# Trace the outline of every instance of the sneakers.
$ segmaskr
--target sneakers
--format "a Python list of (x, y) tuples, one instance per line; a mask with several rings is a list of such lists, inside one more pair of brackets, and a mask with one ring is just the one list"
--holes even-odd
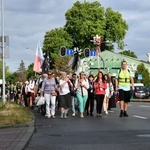
[(75, 113), (74, 114), (73, 112), (72, 117), (75, 117)]
[(127, 113), (126, 112), (125, 110), (124, 112), (124, 117), (129, 117)]
[(64, 118), (67, 119), (67, 113), (64, 113)]
[(108, 111), (106, 109), (105, 114), (108, 114)]
[(125, 112), (127, 111), (122, 112), (124, 111), (121, 111), (119, 117), (129, 117), (127, 113)]
[(102, 117), (102, 115), (101, 114), (97, 114), (96, 118), (97, 117)]
[(122, 113), (120, 113), (119, 117), (124, 117), (124, 114)]
[(83, 118), (84, 118), (84, 116), (81, 112), (80, 117)]
[(61, 114), (60, 118), (62, 119), (64, 116), (64, 112), (61, 112)]

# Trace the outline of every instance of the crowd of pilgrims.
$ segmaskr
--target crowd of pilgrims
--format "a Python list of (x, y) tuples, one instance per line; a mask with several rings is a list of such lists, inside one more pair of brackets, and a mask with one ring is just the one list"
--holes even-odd
[[(74, 117), (79, 115), (83, 119), (85, 115), (89, 116), (93, 116), (102, 117), (102, 113), (103, 114), (107, 115), (109, 110), (113, 107), (115, 107), (114, 100), (114, 83), (113, 79), (110, 74), (105, 74), (100, 69), (95, 77), (93, 74), (88, 75), (84, 72), (80, 72), (78, 75), (74, 73), (70, 75), (65, 72), (61, 71), (58, 72), (59, 76), (56, 76), (51, 69), (47, 74), (42, 73), (37, 76), (39, 77), (32, 78), (27, 81), (23, 83), (18, 81), (17, 85), (11, 84), (7, 86), (6, 95), (7, 100), (16, 103), (20, 104), (24, 106), (32, 109), (34, 108), (38, 109), (41, 114), (48, 118), (55, 118), (56, 116), (56, 110), (60, 110), (60, 115), (56, 117), (65, 118), (67, 118), (69, 112)], [(34, 100), (38, 97), (44, 97), (45, 101), (45, 104), (40, 106), (36, 106), (37, 101)], [(94, 110), (96, 110), (96, 114), (95, 116)]]

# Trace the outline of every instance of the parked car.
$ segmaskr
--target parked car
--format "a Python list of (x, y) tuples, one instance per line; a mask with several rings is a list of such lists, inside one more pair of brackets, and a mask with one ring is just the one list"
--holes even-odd
[(134, 94), (134, 98), (141, 99), (147, 99), (149, 97), (149, 93), (146, 87), (142, 86), (135, 86)]
[(150, 87), (147, 87), (147, 90), (149, 98), (150, 98)]

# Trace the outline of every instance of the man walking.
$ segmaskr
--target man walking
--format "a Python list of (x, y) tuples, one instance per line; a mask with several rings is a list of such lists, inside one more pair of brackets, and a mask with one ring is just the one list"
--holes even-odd
[[(128, 102), (130, 102), (130, 94), (131, 96), (130, 91), (131, 89), (132, 87), (133, 92), (134, 90), (134, 82), (133, 77), (132, 77), (130, 72), (127, 68), (127, 63), (126, 61), (122, 61), (121, 65), (122, 65), (117, 77), (116, 78), (116, 91), (120, 90), (119, 91), (119, 95), (120, 107), (120, 113), (119, 117), (128, 117), (127, 110), (128, 106)], [(130, 82), (131, 83), (131, 87), (130, 89)]]

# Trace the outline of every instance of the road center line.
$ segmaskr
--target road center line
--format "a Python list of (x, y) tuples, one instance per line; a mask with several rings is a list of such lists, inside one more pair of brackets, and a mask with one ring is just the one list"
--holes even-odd
[(133, 117), (142, 119), (146, 119), (148, 118), (140, 116), (134, 115), (133, 116)]
[(139, 105), (139, 107), (150, 107), (150, 106), (143, 105)]

